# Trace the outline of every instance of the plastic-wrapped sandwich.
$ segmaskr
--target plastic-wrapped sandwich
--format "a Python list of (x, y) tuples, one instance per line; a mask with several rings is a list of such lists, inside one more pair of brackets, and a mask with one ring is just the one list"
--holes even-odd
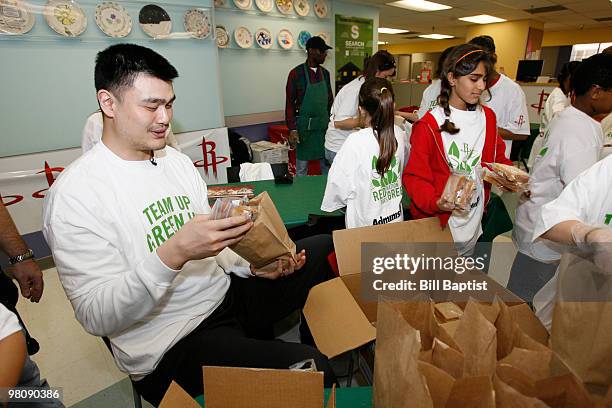
[(519, 169), (516, 167), (498, 163), (488, 163), (492, 170), (485, 168), (484, 170), (483, 179), (488, 182), (496, 185), (506, 190), (514, 192), (524, 192), (529, 190), (529, 174), (524, 171)]

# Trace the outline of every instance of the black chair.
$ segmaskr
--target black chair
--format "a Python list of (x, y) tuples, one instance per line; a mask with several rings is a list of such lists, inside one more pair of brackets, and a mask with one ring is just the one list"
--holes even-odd
[[(520, 161), (524, 166), (527, 172), (530, 172), (527, 163), (534, 143), (540, 132), (538, 127), (532, 127), (529, 135), (526, 141), (519, 142), (519, 148), (516, 159), (512, 161)], [(514, 143), (512, 151), (514, 152)]]
[[(132, 386), (133, 397), (134, 399), (134, 404), (135, 408), (142, 408), (142, 402), (141, 397), (139, 393), (135, 387), (130, 377), (130, 382)], [(107, 347), (111, 354), (112, 355), (114, 356), (111, 346), (110, 341), (107, 337), (102, 337), (102, 339)]]

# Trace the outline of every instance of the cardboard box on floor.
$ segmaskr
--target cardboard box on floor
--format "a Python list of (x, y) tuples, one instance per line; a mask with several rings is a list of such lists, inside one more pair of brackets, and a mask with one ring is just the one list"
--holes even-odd
[[(203, 366), (204, 396), (206, 408), (284, 408), (288, 407), (297, 408), (324, 408), (323, 372), (300, 371)], [(200, 406), (193, 398), (176, 383), (172, 382), (158, 408), (199, 408)], [(335, 386), (331, 391), (326, 408), (335, 408)]]
[(269, 141), (261, 141), (250, 144), (253, 155), (253, 162), (256, 163), (267, 162), (272, 164), (283, 163), (288, 163), (288, 153), (289, 149), (287, 145), (279, 143), (273, 143)]
[[(376, 338), (377, 302), (366, 302), (361, 299), (361, 243), (440, 243), (447, 248), (449, 243), (453, 242), (449, 229), (442, 229), (437, 218), (427, 218), (418, 220), (334, 231), (333, 237), (340, 277), (322, 283), (312, 288), (303, 310), (318, 349), (329, 358), (334, 357), (368, 343)], [(524, 304), (513, 308), (512, 312), (525, 317), (519, 320), (521, 327), (536, 340), (546, 342), (548, 334), (534, 321), (535, 317), (526, 313), (525, 308), (530, 309)], [(492, 291), (507, 299), (514, 299), (513, 303), (520, 304), (521, 300), (491, 279), (487, 279)]]

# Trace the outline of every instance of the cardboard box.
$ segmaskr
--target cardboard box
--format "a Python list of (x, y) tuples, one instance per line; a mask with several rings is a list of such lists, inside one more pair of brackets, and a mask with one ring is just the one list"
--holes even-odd
[[(318, 349), (330, 359), (368, 343), (376, 338), (377, 302), (364, 302), (361, 296), (361, 244), (374, 242), (385, 243), (440, 243), (446, 246), (453, 241), (449, 228), (442, 229), (437, 218), (427, 218), (418, 220), (334, 231), (333, 238), (340, 277), (322, 283), (312, 288), (310, 292), (303, 310)], [(516, 304), (523, 302), (493, 280), (488, 278), (490, 288), (506, 298), (514, 299)]]
[[(319, 372), (223, 367), (204, 366), (203, 373), (205, 407), (210, 408), (284, 408), (288, 407), (297, 408), (324, 408), (323, 372)], [(161, 408), (195, 408), (201, 406), (176, 383), (172, 382), (159, 406)], [(326, 408), (335, 408), (335, 385), (331, 391)]]
[(269, 141), (258, 141), (260, 142), (251, 143), (251, 147), (253, 155), (253, 163), (267, 162), (272, 164), (281, 163), (287, 163), (289, 159), (288, 154), (289, 149), (287, 145), (277, 143), (273, 143)]

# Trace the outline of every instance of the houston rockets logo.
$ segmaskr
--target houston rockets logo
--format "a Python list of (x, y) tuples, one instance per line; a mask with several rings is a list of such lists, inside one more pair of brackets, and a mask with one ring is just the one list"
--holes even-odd
[(523, 125), (525, 123), (525, 119), (523, 115), (520, 115), (518, 119), (515, 122), (519, 127)]
[[(43, 170), (37, 172), (36, 174), (44, 173), (48, 186), (47, 188), (40, 190), (36, 191), (32, 193), (32, 197), (37, 199), (41, 199), (45, 196), (44, 192), (48, 190), (48, 188), (52, 186), (56, 178), (53, 173), (55, 172), (59, 173), (65, 169), (62, 167), (50, 167), (47, 161), (45, 161)], [(9, 206), (21, 202), (25, 197), (21, 195), (8, 195), (4, 196), (0, 195), (0, 200), (5, 206)]]
[(537, 110), (538, 115), (540, 114), (544, 107), (544, 105), (549, 94), (543, 90), (538, 94), (539, 98), (539, 99), (538, 103), (529, 105), (533, 108)]
[(222, 156), (217, 156), (216, 151), (216, 143), (213, 141), (206, 141), (205, 137), (202, 138), (202, 143), (198, 145), (202, 147), (202, 152), (203, 160), (199, 160), (193, 163), (195, 167), (203, 167), (206, 176), (209, 177), (209, 168), (212, 168), (213, 175), (217, 178), (217, 166), (228, 161), (230, 158)]

